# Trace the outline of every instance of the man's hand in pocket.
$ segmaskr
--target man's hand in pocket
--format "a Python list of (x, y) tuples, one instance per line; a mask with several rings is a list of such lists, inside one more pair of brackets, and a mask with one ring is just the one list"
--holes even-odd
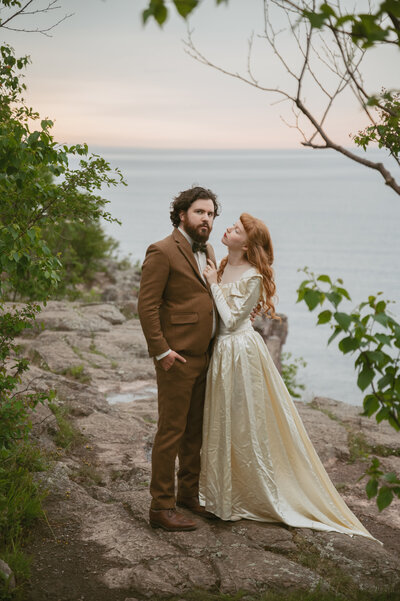
[(174, 364), (176, 360), (177, 360), (183, 363), (186, 363), (186, 359), (173, 350), (171, 350), (166, 356), (162, 358), (159, 362), (161, 366), (164, 371), (168, 371)]

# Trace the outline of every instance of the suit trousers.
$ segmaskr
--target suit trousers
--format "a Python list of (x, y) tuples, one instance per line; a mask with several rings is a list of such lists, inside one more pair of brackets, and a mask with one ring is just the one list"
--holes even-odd
[(206, 378), (210, 355), (208, 351), (202, 355), (194, 356), (179, 352), (188, 361), (184, 363), (177, 360), (167, 372), (155, 360), (158, 390), (158, 409), (159, 415), (157, 432), (154, 440), (152, 454), (152, 476), (150, 490), (152, 498), (151, 509), (170, 509), (175, 507), (175, 462), (178, 455), (179, 461), (177, 498), (198, 497), (200, 466), (200, 453), (202, 441), (202, 427)]

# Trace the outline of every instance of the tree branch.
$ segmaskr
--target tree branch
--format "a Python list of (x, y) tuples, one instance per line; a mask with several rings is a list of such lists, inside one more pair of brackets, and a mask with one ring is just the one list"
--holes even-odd
[(15, 19), (22, 16), (30, 16), (45, 13), (56, 10), (60, 10), (61, 6), (57, 4), (57, 0), (50, 0), (46, 6), (42, 8), (38, 8), (34, 10), (26, 10), (37, 0), (28, 0), (25, 4), (3, 21), (0, 20), (0, 28), (11, 31), (16, 31), (30, 33), (40, 33), (49, 37), (48, 32), (55, 28), (61, 23), (72, 16), (75, 13), (66, 14), (61, 18), (50, 26), (42, 28), (40, 27), (35, 28), (17, 27), (11, 26), (8, 24)]
[[(325, 129), (325, 122), (338, 96), (349, 86), (372, 124), (376, 127), (376, 122), (366, 104), (369, 96), (364, 87), (360, 66), (366, 51), (351, 43), (350, 38), (341, 37), (341, 33), (332, 29), (334, 49), (330, 48), (321, 34), (318, 39), (327, 59), (323, 58), (312, 40), (315, 31), (308, 22), (304, 29), (300, 29), (299, 16), (303, 15), (305, 10), (315, 10), (315, 0), (302, 0), (300, 4), (283, 0), (264, 0), (264, 34), (259, 36), (267, 41), (275, 56), (295, 83), (296, 89), (292, 91), (281, 89), (277, 86), (263, 85), (253, 76), (250, 61), (253, 44), (253, 34), (250, 39), (247, 66), (248, 76), (233, 72), (210, 61), (194, 45), (192, 32), (188, 31), (188, 39), (184, 42), (186, 51), (191, 57), (205, 65), (211, 67), (224, 74), (237, 79), (261, 91), (279, 94), (283, 100), (292, 102), (292, 111), (295, 117), (295, 125), (291, 125), (281, 117), (289, 127), (297, 129), (302, 137), (302, 146), (316, 149), (330, 148), (342, 154), (348, 158), (380, 173), (386, 183), (396, 194), (400, 195), (400, 186), (390, 171), (380, 162), (367, 159), (335, 142)], [(297, 70), (291, 66), (278, 46), (278, 36), (283, 32), (274, 30), (270, 17), (271, 5), (285, 10), (291, 32), (296, 40), (302, 60)], [(304, 98), (303, 87), (307, 74), (326, 97), (327, 101), (319, 117), (308, 106)], [(314, 69), (312, 56), (323, 63), (338, 78), (332, 93)], [(312, 132), (308, 137), (300, 123), (301, 115), (312, 127)], [(387, 114), (391, 114), (391, 108), (379, 105), (379, 108)], [(316, 140), (317, 135), (322, 140), (322, 144)], [(340, 15), (340, 6), (337, 7)]]

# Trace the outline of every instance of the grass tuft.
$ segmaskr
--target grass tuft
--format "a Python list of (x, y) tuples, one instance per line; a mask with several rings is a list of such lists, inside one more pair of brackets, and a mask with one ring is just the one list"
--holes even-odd
[(16, 590), (11, 591), (9, 585), (3, 577), (0, 581), (0, 600), (5, 601), (22, 599), (24, 585), (30, 577), (30, 559), (23, 553), (23, 546), (26, 541), (28, 530), (36, 520), (44, 516), (42, 502), (46, 494), (35, 479), (35, 472), (47, 470), (47, 463), (39, 448), (24, 441), (10, 449), (0, 449), (0, 557), (11, 567), (17, 582)]
[(60, 373), (68, 377), (71, 377), (83, 383), (90, 383), (91, 379), (90, 375), (85, 372), (85, 365), (74, 365), (76, 366), (71, 366), (62, 370)]
[(73, 448), (84, 442), (85, 438), (83, 434), (74, 426), (69, 417), (69, 408), (64, 405), (62, 406), (55, 403), (48, 403), (49, 408), (55, 416), (58, 427), (54, 434), (54, 439), (57, 445), (65, 449), (69, 448)]

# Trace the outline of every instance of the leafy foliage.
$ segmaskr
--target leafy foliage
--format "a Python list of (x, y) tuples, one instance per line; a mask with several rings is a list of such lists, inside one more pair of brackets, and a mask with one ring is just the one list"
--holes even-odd
[(370, 465), (361, 479), (369, 475), (369, 480), (366, 486), (366, 490), (368, 498), (372, 498), (377, 496), (377, 504), (380, 510), (382, 510), (390, 505), (395, 495), (397, 495), (400, 499), (400, 480), (394, 471), (385, 474), (379, 469), (380, 465), (380, 462), (375, 456), (372, 460)]
[[(167, 19), (168, 15), (167, 0), (150, 0), (148, 7), (142, 13), (143, 22), (145, 25), (149, 18), (153, 18), (161, 27)], [(180, 16), (186, 19), (190, 14), (199, 4), (199, 0), (172, 0), (175, 7)], [(217, 5), (221, 4), (223, 2), (227, 2), (227, 0), (215, 0)]]
[[(329, 339), (328, 344), (337, 338), (339, 350), (344, 354), (352, 353), (355, 357), (354, 364), (358, 374), (356, 383), (362, 392), (367, 392), (363, 400), (364, 416), (371, 417), (374, 413), (378, 423), (386, 419), (396, 431), (400, 431), (400, 326), (387, 309), (391, 301), (382, 300), (380, 291), (376, 296), (369, 296), (367, 301), (361, 303), (349, 312), (339, 311), (338, 308), (343, 299), (351, 300), (349, 293), (343, 286), (343, 282), (340, 278), (334, 283), (328, 275), (315, 275), (305, 267), (306, 280), (302, 281), (298, 289), (298, 302), (304, 301), (310, 312), (327, 301), (333, 308), (320, 311), (317, 324), (330, 324), (333, 332)], [(394, 494), (400, 497), (400, 483), (396, 477), (385, 475), (378, 470), (379, 460), (375, 459), (365, 474), (371, 476), (366, 489), (369, 497), (378, 494), (377, 501), (380, 510), (389, 504)], [(381, 494), (377, 484), (381, 477), (386, 481)], [(388, 487), (391, 491), (392, 496), (388, 502), (389, 496)]]
[[(39, 115), (25, 105), (22, 96), (25, 86), (21, 83), (19, 71), (27, 65), (28, 58), (16, 59), (10, 46), (1, 46), (0, 51), (0, 272), (3, 276), (0, 286), (0, 296), (13, 290), (18, 296), (23, 297), (27, 280), (36, 280), (35, 300), (43, 299), (59, 284), (61, 264), (59, 258), (50, 249), (44, 238), (44, 227), (62, 228), (65, 222), (85, 223), (96, 222), (101, 218), (110, 221), (115, 221), (104, 208), (108, 201), (96, 193), (103, 185), (110, 186), (125, 182), (118, 169), (112, 172), (110, 165), (98, 155), (89, 155), (87, 145), (66, 146), (57, 144), (51, 134), (53, 123), (49, 120), (41, 120), (39, 128), (33, 129), (39, 120)], [(79, 159), (79, 165), (76, 169), (70, 166), (71, 159)]]
[(307, 364), (302, 357), (293, 358), (291, 353), (285, 351), (281, 356), (282, 377), (288, 390), (288, 391), (292, 398), (301, 398), (301, 391), (304, 391), (305, 385), (298, 382), (297, 377), (299, 367), (305, 367)]
[[(377, 108), (380, 120), (379, 123), (367, 127), (364, 131), (360, 132), (353, 138), (357, 145), (366, 150), (370, 143), (377, 143), (379, 147), (388, 149), (391, 155), (396, 158), (400, 158), (400, 93), (383, 90), (380, 103), (384, 109)], [(371, 97), (370, 101), (370, 105), (376, 105), (380, 100)]]
[[(304, 10), (300, 11), (313, 27), (319, 29), (327, 27), (334, 31), (346, 32), (355, 44), (359, 44), (366, 49), (382, 43), (392, 43), (400, 46), (400, 0), (382, 0), (376, 10), (365, 13), (351, 13), (341, 14), (338, 5), (327, 2), (323, 2), (317, 10)], [(143, 23), (146, 23), (149, 18), (153, 18), (161, 27), (168, 17), (167, 1), (163, 0), (150, 0), (148, 6), (142, 13)], [(199, 0), (172, 0), (176, 10), (183, 18), (187, 18), (199, 4)], [(288, 6), (300, 10), (299, 6), (295, 0), (283, 0)], [(218, 5), (229, 0), (216, 0)]]
[(398, 0), (383, 0), (375, 11), (368, 13), (350, 13), (343, 15), (338, 11), (338, 7), (328, 2), (321, 3), (318, 11), (311, 11), (307, 10), (303, 11), (303, 15), (307, 18), (313, 27), (320, 29), (326, 26), (333, 30), (340, 31), (344, 31), (351, 36), (353, 43), (359, 44), (366, 49), (380, 43), (394, 43), (400, 46), (400, 4)]
[(31, 393), (17, 391), (21, 380), (21, 376), (29, 367), (28, 361), (19, 355), (20, 348), (14, 343), (14, 338), (20, 334), (24, 329), (32, 327), (32, 322), (40, 308), (37, 304), (31, 304), (12, 311), (7, 311), (0, 304), (0, 450), (5, 451), (11, 449), (19, 441), (26, 440), (31, 427), (28, 418), (30, 410), (34, 409), (38, 403), (43, 401), (53, 395), (46, 393)]
[(46, 492), (41, 488), (33, 474), (47, 468), (42, 454), (39, 449), (30, 443), (21, 443), (8, 450), (0, 449), (0, 526), (1, 556), (11, 568), (17, 579), (17, 588), (13, 590), (9, 588), (7, 583), (0, 578), (0, 597), (3, 601), (21, 599), (22, 585), (29, 577), (29, 560), (24, 555), (20, 548), (26, 543), (26, 531), (33, 522), (43, 516), (42, 501)]
[[(82, 283), (90, 282), (95, 272), (102, 270), (102, 260), (113, 255), (118, 247), (118, 242), (105, 234), (103, 227), (97, 219), (86, 222), (80, 222), (64, 221), (57, 224), (42, 225), (41, 233), (52, 256), (59, 260), (57, 288), (51, 293), (51, 297), (68, 297), (72, 299), (79, 297), (80, 292), (77, 286)], [(26, 270), (19, 281), (18, 291), (12, 288), (3, 291), (12, 300), (37, 298), (38, 285), (37, 276)]]
[[(43, 469), (40, 452), (28, 438), (31, 427), (30, 412), (34, 410), (38, 403), (53, 398), (54, 394), (52, 391), (38, 393), (20, 389), (22, 374), (29, 369), (28, 361), (20, 355), (20, 350), (13, 340), (25, 329), (32, 327), (32, 323), (40, 308), (37, 304), (30, 304), (7, 311), (0, 303), (0, 542), (1, 556), (5, 559), (19, 579), (26, 577), (26, 571), (20, 567), (24, 563), (20, 548), (25, 538), (24, 531), (32, 522), (43, 514), (41, 503), (43, 495), (31, 472)], [(7, 590), (0, 585), (0, 598), (15, 598), (6, 596)]]
[[(41, 307), (36, 301), (16, 306), (5, 305), (5, 300), (11, 298), (45, 300), (60, 286), (61, 277), (74, 270), (79, 274), (69, 278), (70, 282), (88, 273), (93, 266), (93, 257), (110, 250), (112, 243), (104, 236), (99, 236), (99, 219), (114, 220), (105, 209), (107, 202), (100, 194), (102, 187), (125, 183), (118, 169), (113, 172), (107, 162), (98, 155), (89, 155), (87, 145), (68, 146), (57, 144), (51, 133), (52, 121), (40, 119), (38, 114), (25, 104), (23, 97), (25, 87), (21, 79), (21, 71), (29, 62), (27, 57), (16, 59), (11, 47), (4, 45), (0, 47), (0, 542), (1, 556), (17, 560), (23, 540), (25, 527), (41, 514), (41, 493), (31, 474), (35, 467), (34, 462), (24, 460), (27, 448), (32, 449), (32, 442), (27, 440), (31, 427), (30, 414), (40, 402), (50, 401), (55, 397), (52, 391), (37, 393), (28, 388), (21, 390), (22, 375), (29, 369), (28, 360), (22, 357), (15, 340), (26, 328), (30, 328)], [(20, 6), (19, 2), (11, 0), (3, 6)], [(69, 234), (64, 246), (59, 237)], [(83, 251), (84, 245), (89, 239), (92, 243)]]

